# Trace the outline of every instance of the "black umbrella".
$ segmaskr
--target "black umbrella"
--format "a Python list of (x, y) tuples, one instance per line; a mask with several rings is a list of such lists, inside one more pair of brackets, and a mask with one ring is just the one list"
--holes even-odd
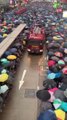
[(62, 82), (65, 84), (67, 84), (67, 75), (62, 74)]
[(54, 93), (54, 95), (56, 99), (60, 99), (62, 101), (67, 101), (66, 97), (65, 96), (63, 91), (58, 89), (58, 91), (57, 89)]
[(59, 61), (59, 58), (55, 56), (52, 56), (51, 59), (57, 62)]
[(64, 42), (63, 47), (66, 48), (67, 48), (67, 42)]
[(11, 54), (11, 52), (10, 51), (6, 51), (2, 56), (4, 58)]
[(60, 46), (60, 44), (58, 43), (54, 43), (54, 45), (52, 45), (56, 48), (59, 48)]
[(62, 83), (59, 87), (60, 90), (65, 91), (67, 88), (67, 84), (66, 83)]
[(41, 109), (41, 111), (44, 111), (49, 109), (53, 109), (52, 106), (53, 105), (49, 102), (42, 102)]
[(43, 83), (44, 89), (50, 89), (56, 87), (57, 87), (57, 85), (55, 81), (53, 80), (47, 80), (43, 81)]
[(59, 72), (59, 68), (58, 68), (57, 64), (48, 68), (50, 69), (50, 70), (55, 73)]
[(55, 54), (51, 51), (50, 50), (47, 54), (50, 56), (53, 56)]
[(36, 94), (37, 98), (41, 100), (41, 101), (45, 101), (49, 100), (51, 96), (50, 95), (48, 91), (43, 89), (44, 90), (38, 90)]

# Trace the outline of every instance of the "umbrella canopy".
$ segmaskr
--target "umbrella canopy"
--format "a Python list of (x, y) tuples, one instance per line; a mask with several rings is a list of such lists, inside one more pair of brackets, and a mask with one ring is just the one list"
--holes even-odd
[(2, 57), (1, 62), (3, 65), (7, 65), (11, 62), (6, 59), (7, 58), (3, 58)]
[(63, 47), (66, 48), (67, 48), (67, 42), (64, 42)]
[(62, 71), (63, 73), (67, 75), (67, 66), (63, 68)]
[(65, 120), (65, 112), (60, 109), (54, 111), (56, 115), (56, 117), (60, 120)]
[(3, 38), (7, 37), (8, 35), (4, 33), (3, 36)]
[(58, 89), (58, 91), (57, 89), (54, 93), (54, 95), (56, 99), (60, 99), (62, 101), (66, 101), (66, 98), (63, 91)]
[(9, 89), (7, 85), (3, 85), (1, 86), (0, 87), (0, 94), (3, 94), (4, 93)]
[(55, 37), (54, 35), (53, 40), (59, 40), (59, 39), (56, 35)]
[(67, 99), (67, 88), (64, 92), (64, 94), (66, 97)]
[(53, 56), (54, 55), (53, 51), (49, 51), (47, 54), (50, 56)]
[(4, 102), (2, 97), (0, 95), (0, 103), (3, 103)]
[(0, 39), (3, 39), (3, 37), (4, 36), (0, 35)]
[(11, 52), (9, 51), (7, 51), (3, 54), (6, 56), (11, 55)]
[(43, 83), (43, 85), (45, 89), (49, 89), (53, 88), (57, 86), (56, 82), (53, 80), (45, 80)]
[(65, 48), (64, 51), (65, 54), (67, 54), (67, 48)]
[(60, 52), (55, 52), (55, 56), (59, 57), (63, 57), (63, 54)]
[(49, 69), (54, 73), (55, 73), (59, 72), (59, 68), (58, 68), (57, 64), (55, 65), (50, 67)]
[(3, 23), (3, 26), (6, 26), (7, 24), (7, 22), (5, 20)]
[(7, 26), (2, 27), (5, 29), (7, 29)]
[(60, 72), (56, 72), (58, 73), (55, 73), (55, 78), (60, 78), (62, 74)]
[(3, 63), (7, 63), (8, 60), (6, 58), (2, 58), (0, 61)]
[(54, 48), (54, 43), (50, 43), (48, 46), (49, 50), (51, 48)]
[(59, 7), (60, 5), (60, 3), (58, 2), (54, 2), (53, 4), (53, 8), (55, 8), (55, 9)]
[(50, 99), (50, 95), (48, 91), (43, 89), (44, 90), (38, 90), (36, 94), (37, 98), (41, 100), (42, 101), (46, 101)]
[(3, 74), (7, 73), (7, 70), (5, 69), (4, 68), (1, 72), (1, 74)]
[(62, 8), (59, 8), (57, 9), (56, 10), (57, 13), (62, 13), (62, 11), (63, 13)]
[(7, 58), (9, 60), (14, 60), (18, 58), (14, 55), (8, 55)]
[(67, 64), (67, 57), (64, 57), (64, 60)]
[(22, 45), (19, 43), (17, 43), (13, 46), (20, 47)]
[(54, 3), (53, 6), (54, 10), (55, 9), (58, 7), (56, 3)]
[(50, 79), (55, 79), (55, 73), (51, 73), (50, 74), (49, 73), (47, 77), (50, 81)]
[(59, 60), (58, 63), (60, 65), (65, 65), (65, 62), (63, 60)]
[(67, 84), (67, 75), (66, 74), (62, 74), (63, 79), (62, 80), (63, 83)]
[(12, 54), (13, 53), (17, 52), (17, 49), (16, 48), (12, 48), (9, 50)]
[(53, 101), (53, 105), (55, 109), (58, 109), (61, 105), (62, 101), (60, 99), (56, 99)]
[[(66, 83), (62, 83), (59, 87), (60, 90), (65, 91), (67, 88), (67, 84)], [(67, 78), (66, 81), (67, 83)], [(64, 95), (65, 95), (65, 94), (64, 93)], [(66, 95), (67, 97), (67, 94)]]
[(60, 108), (61, 109), (66, 112), (67, 112), (67, 102), (62, 102)]
[(43, 111), (41, 112), (37, 120), (50, 120), (48, 119), (53, 120), (57, 120), (56, 116), (53, 110), (49, 109), (50, 110)]
[(59, 61), (59, 58), (56, 56), (52, 56), (51, 59), (57, 62)]
[(42, 102), (42, 103), (41, 107), (42, 111), (46, 111), (47, 110), (52, 109), (52, 104), (49, 102)]
[(57, 63), (55, 61), (51, 60), (50, 61), (49, 59), (48, 64), (49, 67), (55, 65)]
[(7, 74), (0, 74), (0, 82), (4, 82), (8, 80), (9, 75)]

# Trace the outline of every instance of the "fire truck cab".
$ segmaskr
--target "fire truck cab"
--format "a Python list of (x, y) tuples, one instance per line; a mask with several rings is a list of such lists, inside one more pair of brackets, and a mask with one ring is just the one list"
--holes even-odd
[(29, 33), (28, 39), (28, 43), (27, 50), (29, 53), (43, 53), (43, 51), (45, 40), (45, 32), (44, 27), (37, 26), (33, 26), (35, 27), (32, 27)]

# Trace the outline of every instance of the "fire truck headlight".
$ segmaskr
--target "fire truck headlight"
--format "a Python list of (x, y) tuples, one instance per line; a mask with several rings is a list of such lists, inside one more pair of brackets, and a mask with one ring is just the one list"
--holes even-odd
[(43, 52), (43, 50), (40, 50), (40, 52)]
[(28, 49), (26, 50), (29, 52), (32, 50)]

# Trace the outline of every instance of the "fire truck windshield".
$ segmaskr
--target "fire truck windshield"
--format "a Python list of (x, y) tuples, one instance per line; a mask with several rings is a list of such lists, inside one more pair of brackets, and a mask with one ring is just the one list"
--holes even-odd
[(37, 45), (42, 45), (43, 43), (43, 41), (37, 40), (33, 40), (29, 39), (31, 40), (27, 43), (30, 45), (34, 45), (32, 44)]

